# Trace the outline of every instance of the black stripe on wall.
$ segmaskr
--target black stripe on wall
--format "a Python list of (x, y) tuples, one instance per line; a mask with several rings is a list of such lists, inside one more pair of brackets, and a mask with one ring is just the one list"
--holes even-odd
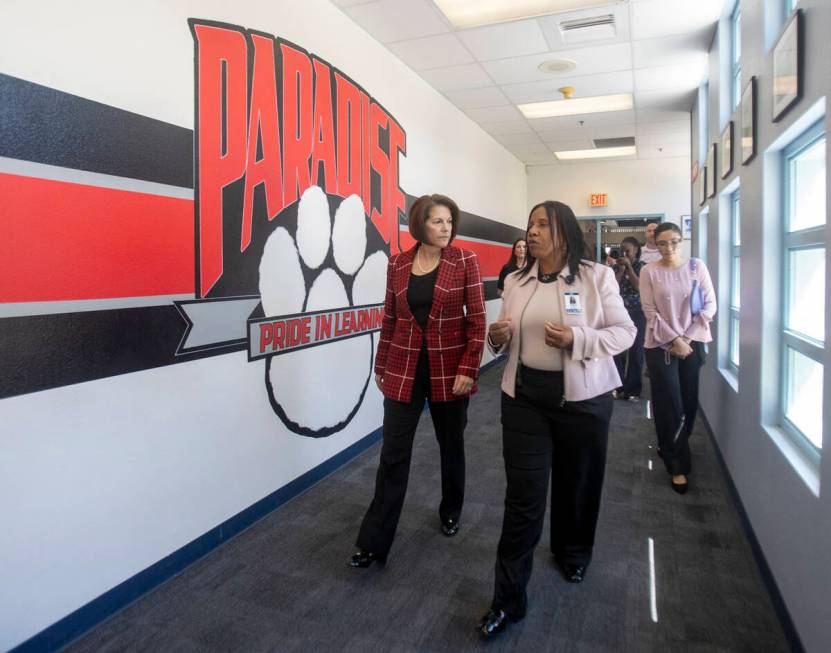
[(6, 75), (0, 74), (0, 156), (69, 168), (189, 188), (193, 188), (193, 130), (177, 126)]

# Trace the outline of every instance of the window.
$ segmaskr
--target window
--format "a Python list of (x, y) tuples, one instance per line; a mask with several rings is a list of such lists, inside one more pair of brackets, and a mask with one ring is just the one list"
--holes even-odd
[(780, 422), (808, 452), (818, 456), (822, 447), (824, 370), (823, 363), (825, 333), (826, 183), (826, 136), (821, 121), (816, 123), (784, 150), (783, 169), (784, 177), (783, 298), (782, 369), (780, 395)]
[(741, 95), (741, 13), (739, 0), (737, 0), (735, 8), (731, 17), (731, 76), (732, 81), (731, 86), (732, 100), (731, 107), (734, 109), (738, 106)]
[(740, 233), (740, 191), (736, 190), (730, 197), (730, 216), (731, 220), (730, 229), (731, 236), (730, 261), (729, 320), (728, 351), (727, 361), (730, 368), (737, 374), (740, 362), (739, 355), (740, 333), (740, 248), (741, 244)]

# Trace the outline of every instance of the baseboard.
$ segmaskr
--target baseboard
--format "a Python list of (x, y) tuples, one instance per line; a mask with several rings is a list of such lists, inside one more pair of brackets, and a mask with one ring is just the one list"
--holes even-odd
[(759, 543), (727, 465), (722, 454), (717, 440), (703, 410), (699, 409), (698, 413), (703, 423), (715, 451), (717, 460), (727, 484), (729, 492), (738, 511), (743, 530), (751, 546), (752, 551), (761, 575), (769, 594), (775, 611), (782, 627), (786, 639), (794, 653), (804, 653), (804, 648), (798, 633)]
[(382, 429), (378, 428), (360, 440), (271, 494), (245, 509), (171, 554), (113, 588), (12, 649), (9, 653), (36, 653), (56, 651), (103, 622), (139, 598), (173, 577), (201, 558), (254, 524), (274, 510), (319, 482), (381, 439)]

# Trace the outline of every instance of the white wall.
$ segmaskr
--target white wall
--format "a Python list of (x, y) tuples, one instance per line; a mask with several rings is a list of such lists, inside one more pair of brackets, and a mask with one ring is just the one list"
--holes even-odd
[[(678, 223), (682, 214), (689, 214), (690, 200), (690, 160), (686, 157), (639, 159), (572, 163), (547, 166), (530, 166), (527, 173), (528, 181), (528, 207), (547, 199), (557, 200), (569, 205), (577, 216), (634, 215), (664, 213), (668, 220)], [(608, 193), (608, 207), (590, 208), (589, 198), (592, 193)]]
[[(380, 427), (381, 397), (372, 385), (356, 418), (340, 433), (320, 439), (298, 437), (284, 429), (264, 398), (262, 362), (248, 363), (241, 352), (0, 400), (0, 509), (5, 525), (0, 542), (0, 650), (15, 646)], [(346, 72), (394, 116), (407, 133), (407, 156), (401, 159), (400, 186), (408, 193), (444, 192), (455, 198), (463, 209), (492, 219), (524, 224), (527, 180), (521, 163), (328, 2), (316, 0), (134, 2), (91, 0), (72, 3), (4, 1), (0, 33), (0, 72), (189, 128), (193, 128), (193, 42), (186, 19), (192, 17), (234, 23), (291, 40)]]

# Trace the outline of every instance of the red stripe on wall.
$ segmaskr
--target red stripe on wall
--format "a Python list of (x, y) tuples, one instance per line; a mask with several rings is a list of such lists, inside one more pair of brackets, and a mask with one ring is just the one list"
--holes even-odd
[(194, 293), (194, 228), (193, 201), (0, 173), (0, 302), (76, 300)]
[[(453, 245), (476, 253), (479, 260), (481, 277), (494, 277), (498, 276), (502, 268), (508, 261), (513, 243), (499, 244), (465, 240), (463, 236), (459, 236), (453, 241)], [(411, 248), (416, 242), (408, 232), (401, 230), (400, 235), (400, 243), (402, 251)]]

